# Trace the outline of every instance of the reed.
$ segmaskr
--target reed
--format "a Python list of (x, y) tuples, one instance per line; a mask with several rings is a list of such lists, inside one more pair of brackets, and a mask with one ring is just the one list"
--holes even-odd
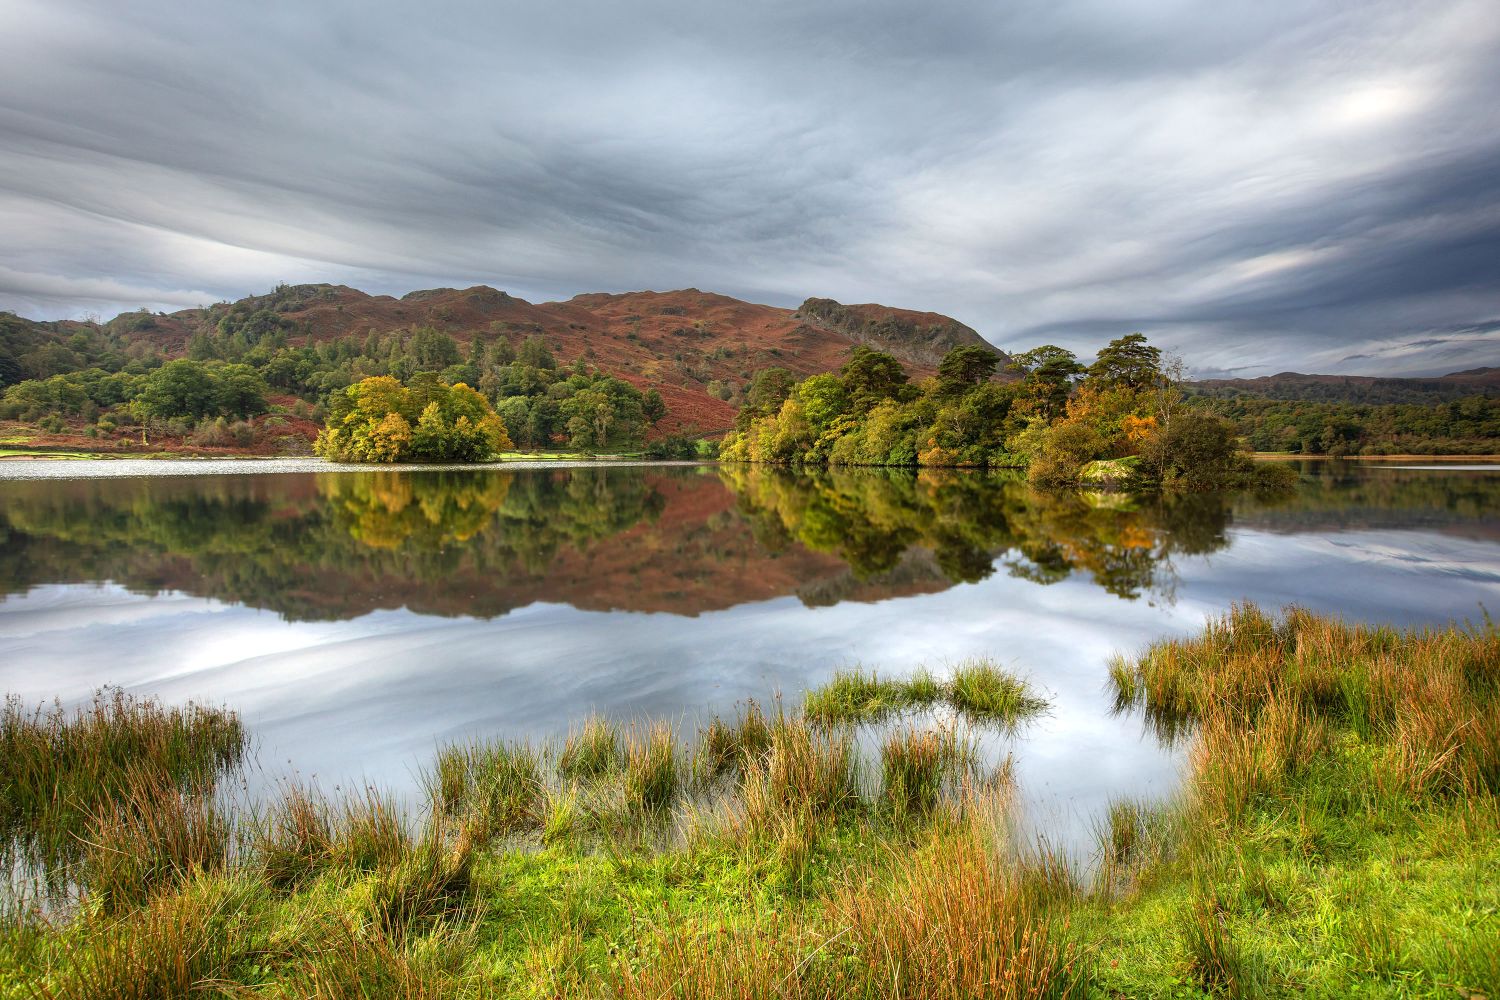
[(925, 730), (905, 727), (888, 734), (881, 746), (882, 800), (891, 813), (899, 818), (927, 816), (935, 808), (946, 786), (963, 771), (972, 758), (951, 729)]
[(421, 941), (398, 940), (377, 931), (362, 928), (344, 919), (331, 919), (315, 936), (313, 941), (300, 947), (288, 980), (289, 996), (316, 998), (320, 1000), (374, 1000), (393, 997), (402, 1000), (458, 1000), (489, 995), (472, 973), (465, 971), (466, 959), (474, 946), (474, 932), (470, 925), (439, 924)]
[(881, 678), (872, 672), (868, 673), (858, 667), (851, 670), (837, 671), (828, 683), (806, 695), (803, 705), (803, 714), (808, 720), (825, 725), (876, 722), (909, 706), (906, 688), (899, 681)]
[(614, 726), (602, 718), (592, 717), (586, 721), (578, 732), (568, 737), (558, 761), (558, 770), (565, 777), (577, 779), (594, 779), (607, 774), (620, 766), (621, 758), (618, 732)]
[(815, 816), (836, 813), (858, 802), (855, 778), (855, 760), (852, 744), (846, 737), (824, 733), (799, 720), (780, 719), (772, 729), (770, 746), (764, 758), (751, 764), (744, 773), (741, 788), (745, 820), (752, 830), (774, 830), (784, 818), (804, 810)]
[(495, 741), (452, 746), (441, 751), (427, 783), (435, 805), (443, 814), (461, 816), (472, 836), (483, 843), (494, 837), (540, 826), (544, 819), (545, 790), (540, 753), (527, 744)]
[(195, 1000), (211, 994), (250, 946), (244, 923), (237, 916), (250, 901), (251, 888), (206, 878), (184, 886), (181, 892), (153, 899), (148, 906), (121, 919), (89, 917), (63, 965), (36, 986), (35, 994), (48, 1000)]
[(367, 786), (337, 804), (333, 811), (333, 835), (329, 859), (332, 864), (359, 872), (367, 872), (398, 863), (409, 851), (411, 838), (403, 811), (391, 796), (372, 787)]
[(715, 715), (709, 725), (699, 730), (696, 745), (693, 751), (693, 776), (699, 785), (706, 785), (723, 776), (763, 757), (769, 748), (771, 739), (771, 725), (755, 700), (750, 700), (732, 725)]
[(0, 711), (0, 847), (14, 847), (39, 865), (62, 868), (78, 859), (88, 825), (126, 800), (139, 795), (142, 782), (169, 785), (187, 794), (208, 793), (220, 778), (240, 767), (248, 744), (243, 728), (235, 713), (191, 704), (172, 708), (133, 697), (117, 689), (106, 689), (84, 705), (68, 711), (59, 704), (27, 710), (18, 698), (8, 697)]
[(1045, 709), (1047, 702), (1033, 694), (1026, 682), (1006, 672), (992, 660), (977, 658), (963, 661), (954, 668), (947, 696), (952, 707), (972, 719), (1009, 726), (1019, 723)]
[(186, 793), (154, 776), (126, 775), (119, 800), (101, 808), (90, 820), (84, 836), (84, 854), (73, 875), (106, 915), (145, 904), (151, 896), (171, 890), (204, 873), (224, 870), (231, 851), (231, 824), (208, 795)]
[[(268, 886), (279, 892), (294, 892), (327, 865), (334, 855), (335, 836), (333, 811), (325, 799), (310, 790), (290, 785), (253, 824), (253, 856), (259, 859), (262, 877)], [(368, 853), (378, 856), (383, 852), (376, 850)]]
[(401, 940), (413, 926), (428, 923), (435, 918), (460, 914), (471, 894), (474, 844), (469, 837), (461, 834), (452, 845), (446, 844), (441, 827), (437, 825), (396, 863), (378, 871), (371, 889), (370, 906), (373, 919), (382, 934), (393, 940)]
[(677, 793), (679, 780), (675, 736), (670, 726), (664, 723), (655, 723), (643, 728), (636, 728), (626, 740), (624, 774), (623, 779), (626, 803), (631, 809), (642, 812), (659, 812), (669, 807)]

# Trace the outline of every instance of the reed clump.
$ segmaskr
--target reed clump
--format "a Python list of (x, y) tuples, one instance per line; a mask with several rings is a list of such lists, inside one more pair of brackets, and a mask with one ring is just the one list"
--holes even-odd
[(195, 704), (171, 708), (154, 701), (137, 699), (118, 689), (106, 689), (85, 704), (70, 710), (58, 704), (27, 710), (19, 698), (7, 697), (0, 712), (0, 846), (18, 849), (38, 865), (63, 868), (78, 858), (89, 825), (127, 800), (140, 798), (142, 783), (174, 788), (188, 795), (208, 794), (219, 779), (241, 766), (248, 740), (237, 714)]
[(880, 753), (882, 779), (881, 792), (883, 803), (896, 817), (927, 816), (937, 806), (945, 789), (964, 773), (974, 760), (972, 750), (961, 743), (951, 728), (930, 729), (904, 728), (889, 733), (882, 743)]
[(751, 700), (732, 724), (716, 716), (699, 733), (693, 756), (693, 772), (699, 784), (706, 784), (763, 757), (771, 743), (771, 724), (757, 703)]
[(875, 723), (905, 711), (929, 708), (941, 703), (977, 722), (1012, 726), (1046, 709), (1046, 701), (1035, 695), (1025, 681), (1010, 674), (990, 659), (974, 658), (956, 664), (948, 681), (941, 681), (923, 668), (904, 680), (886, 678), (858, 669), (837, 672), (829, 683), (806, 694), (802, 713), (807, 720), (826, 726)]
[[(334, 814), (326, 800), (312, 791), (296, 786), (288, 786), (271, 804), (268, 810), (257, 817), (253, 825), (253, 854), (260, 859), (261, 876), (270, 888), (283, 892), (294, 891), (322, 870), (333, 858), (335, 841)], [(369, 853), (377, 855), (383, 852), (377, 850)]]
[(578, 779), (595, 779), (608, 774), (620, 766), (621, 758), (619, 734), (614, 726), (602, 718), (593, 717), (585, 721), (580, 731), (568, 737), (558, 761), (558, 771), (564, 777)]
[(37, 983), (36, 994), (49, 1000), (193, 1000), (212, 994), (250, 947), (248, 922), (241, 915), (251, 900), (252, 888), (209, 877), (184, 886), (180, 892), (154, 898), (149, 905), (120, 919), (101, 916), (85, 917), (63, 966)]
[(471, 838), (461, 833), (451, 845), (446, 843), (441, 827), (436, 827), (410, 849), (399, 861), (377, 872), (371, 891), (370, 911), (381, 932), (393, 940), (400, 940), (413, 925), (430, 922), (436, 918), (460, 914), (469, 900), (472, 887), (474, 845)]
[(954, 668), (946, 696), (954, 709), (970, 718), (1003, 725), (1013, 725), (1046, 709), (1046, 701), (1032, 694), (1025, 681), (1005, 671), (992, 660), (977, 658), (963, 661)]
[(438, 809), (447, 816), (460, 816), (476, 841), (484, 842), (498, 836), (536, 828), (544, 822), (545, 797), (541, 753), (527, 744), (501, 742), (481, 742), (445, 748), (438, 756), (434, 796)]
[(803, 810), (814, 816), (834, 814), (858, 802), (853, 745), (847, 737), (820, 732), (801, 720), (782, 718), (772, 728), (770, 745), (764, 758), (753, 762), (746, 768), (741, 785), (744, 817), (752, 830), (774, 830), (780, 821)]
[(376, 928), (361, 927), (345, 919), (333, 918), (325, 920), (309, 942), (300, 947), (287, 978), (290, 996), (317, 998), (321, 1000), (374, 1000), (387, 997), (402, 1000), (455, 1000), (486, 995), (475, 975), (465, 969), (476, 940), (472, 926), (461, 922), (440, 923), (422, 939), (394, 938)]
[(189, 794), (154, 777), (130, 776), (119, 800), (104, 807), (90, 819), (84, 838), (84, 854), (74, 876), (107, 915), (144, 904), (151, 896), (175, 888), (203, 874), (224, 870), (231, 848), (230, 824), (210, 796)]
[(677, 793), (679, 785), (679, 772), (675, 734), (670, 726), (664, 723), (654, 723), (644, 728), (633, 731), (626, 742), (623, 780), (626, 804), (631, 809), (643, 812), (660, 812), (670, 806)]

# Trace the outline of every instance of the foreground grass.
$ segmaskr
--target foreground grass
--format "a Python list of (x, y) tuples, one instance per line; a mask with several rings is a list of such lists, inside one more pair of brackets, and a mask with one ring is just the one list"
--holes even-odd
[[(1164, 807), (1120, 801), (1101, 822), (1099, 854), (1090, 870), (1007, 845), (1007, 776), (986, 771), (954, 731), (911, 723), (888, 730), (874, 760), (860, 761), (849, 732), (753, 707), (691, 733), (590, 719), (556, 748), (493, 743), (444, 750), (432, 770), (430, 808), (408, 817), (375, 792), (335, 801), (295, 788), (262, 815), (224, 814), (221, 823), (177, 821), (184, 808), (159, 799), (130, 799), (133, 782), (116, 782), (125, 803), (107, 814), (137, 818), (103, 831), (105, 842), (166, 863), (145, 867), (139, 892), (86, 889), (80, 904), (49, 919), (13, 907), (0, 913), (0, 996), (533, 997), (865, 998), (1287, 996), (1493, 996), (1500, 979), (1500, 768), (1500, 638), (1451, 630), (1409, 634), (1347, 627), (1295, 611), (1276, 619), (1246, 607), (1212, 625), (1201, 639), (1161, 644), (1113, 672), (1122, 705), (1142, 705), (1162, 737), (1189, 741), (1190, 773), (1182, 796)], [(225, 850), (200, 851), (175, 831), (192, 828)], [(859, 691), (888, 695), (867, 675)]]

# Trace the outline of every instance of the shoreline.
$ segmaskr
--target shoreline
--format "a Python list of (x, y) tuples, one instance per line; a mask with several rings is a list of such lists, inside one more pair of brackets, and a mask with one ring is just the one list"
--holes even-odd
[(1307, 460), (1330, 461), (1361, 461), (1366, 462), (1399, 461), (1405, 462), (1416, 461), (1489, 462), (1500, 461), (1500, 454), (1399, 454), (1377, 455), (1352, 455), (1337, 457), (1321, 454), (1303, 454), (1255, 452), (1251, 457), (1256, 460)]

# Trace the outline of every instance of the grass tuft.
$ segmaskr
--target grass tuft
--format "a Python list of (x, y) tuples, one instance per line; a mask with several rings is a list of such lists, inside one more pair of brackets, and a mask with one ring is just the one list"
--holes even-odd
[(654, 723), (644, 729), (638, 729), (632, 732), (627, 740), (625, 754), (624, 786), (626, 803), (631, 809), (644, 812), (660, 812), (670, 806), (678, 790), (678, 772), (675, 737), (670, 726), (664, 723)]

